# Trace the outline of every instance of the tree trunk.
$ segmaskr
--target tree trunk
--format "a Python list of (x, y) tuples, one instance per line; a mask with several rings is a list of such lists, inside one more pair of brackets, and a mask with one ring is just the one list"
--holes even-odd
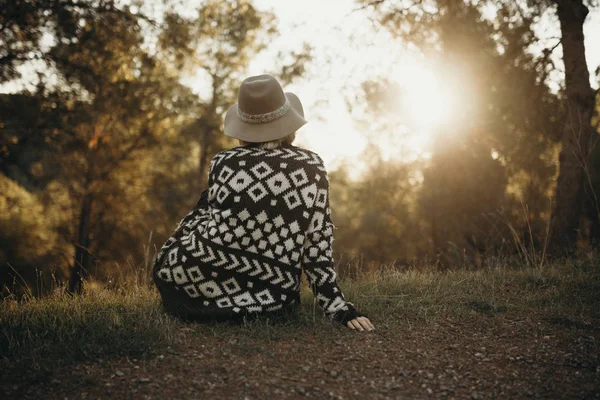
[[(89, 163), (87, 167), (83, 189), (83, 198), (81, 204), (76, 245), (74, 259), (74, 263), (71, 269), (68, 291), (72, 294), (77, 293), (81, 293), (83, 280), (89, 271), (90, 255), (89, 251), (90, 241), (90, 227), (93, 198), (93, 194), (90, 189), (94, 180), (94, 170), (96, 158), (96, 154), (93, 152), (88, 154)], [(100, 140), (97, 145), (100, 146), (101, 142)], [(94, 150), (97, 152), (99, 147)]]
[[(204, 184), (204, 176), (205, 176), (208, 164), (209, 151), (211, 136), (216, 119), (217, 121), (216, 111), (219, 93), (217, 92), (221, 82), (215, 74), (211, 74), (212, 80), (212, 93), (211, 102), (205, 114), (205, 118), (206, 122), (201, 145), (202, 145), (199, 163), (199, 172), (200, 188), (202, 192), (205, 189)], [(208, 176), (205, 183), (208, 184)]]
[(563, 56), (568, 113), (568, 121), (562, 139), (562, 148), (559, 160), (559, 173), (551, 222), (551, 230), (548, 249), (549, 254), (556, 256), (572, 254), (576, 249), (584, 192), (584, 186), (587, 161), (592, 135), (591, 119), (594, 106), (594, 93), (589, 82), (589, 74), (585, 56), (583, 26), (588, 10), (581, 0), (555, 0), (561, 29)]
[[(208, 149), (210, 145), (211, 124), (210, 123), (205, 127), (204, 131), (201, 146), (201, 150), (199, 164), (199, 173), (200, 187), (201, 191), (204, 190), (204, 186), (205, 182), (204, 177), (206, 173), (208, 161)], [(208, 179), (205, 181), (208, 182)]]
[(91, 193), (86, 193), (84, 196), (81, 207), (79, 221), (78, 237), (75, 252), (75, 262), (72, 268), (69, 283), (69, 292), (74, 293), (81, 293), (83, 279), (89, 269), (90, 258), (89, 249), (90, 242), (89, 237), (91, 214), (93, 199)]

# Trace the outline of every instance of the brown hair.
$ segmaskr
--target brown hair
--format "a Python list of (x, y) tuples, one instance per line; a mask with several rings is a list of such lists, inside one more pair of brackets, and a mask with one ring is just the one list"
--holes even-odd
[[(262, 142), (257, 146), (264, 149), (273, 149), (278, 148), (286, 144), (292, 144), (295, 139), (295, 132), (291, 134), (284, 137), (283, 138), (265, 142)], [(250, 144), (250, 142), (246, 142), (242, 140), (238, 139), (241, 146), (245, 145)]]

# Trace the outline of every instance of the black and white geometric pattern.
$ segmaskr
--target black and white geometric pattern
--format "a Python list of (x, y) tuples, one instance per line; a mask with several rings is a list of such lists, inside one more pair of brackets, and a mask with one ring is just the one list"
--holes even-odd
[(214, 156), (210, 165), (207, 200), (184, 217), (173, 234), (160, 249), (155, 261), (154, 276), (163, 285), (171, 285), (204, 311), (211, 308), (226, 309), (236, 314), (244, 310), (252, 312), (273, 311), (287, 306), (300, 289), (301, 271), (304, 270), (314, 294), (327, 316), (334, 319), (342, 311), (356, 311), (352, 303), (347, 302), (337, 284), (332, 255), (333, 225), (330, 217), (328, 176), (322, 160), (316, 153), (290, 145), (275, 149), (267, 150), (252, 146), (239, 147), (221, 152)]

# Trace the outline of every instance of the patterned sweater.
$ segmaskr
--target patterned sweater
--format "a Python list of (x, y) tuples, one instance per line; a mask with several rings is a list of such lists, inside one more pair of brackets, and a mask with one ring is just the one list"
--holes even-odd
[(208, 187), (195, 208), (182, 219), (174, 233), (160, 249), (154, 263), (154, 278), (159, 288), (169, 286), (185, 297), (185, 301), (205, 314), (265, 313), (286, 308), (300, 302), (301, 273), (303, 269), (318, 303), (328, 318), (343, 323), (362, 315), (345, 297), (337, 284), (332, 255), (333, 225), (330, 217), (328, 176), (322, 160), (315, 152), (290, 145), (268, 151), (253, 144), (219, 152), (210, 163)]

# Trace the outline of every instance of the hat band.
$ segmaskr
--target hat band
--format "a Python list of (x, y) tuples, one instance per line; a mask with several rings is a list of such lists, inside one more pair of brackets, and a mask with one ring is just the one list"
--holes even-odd
[(285, 103), (282, 106), (275, 110), (267, 113), (259, 114), (250, 114), (243, 112), (238, 106), (237, 113), (240, 119), (244, 122), (252, 124), (258, 124), (271, 122), (283, 116), (290, 108), (290, 104), (286, 97)]

